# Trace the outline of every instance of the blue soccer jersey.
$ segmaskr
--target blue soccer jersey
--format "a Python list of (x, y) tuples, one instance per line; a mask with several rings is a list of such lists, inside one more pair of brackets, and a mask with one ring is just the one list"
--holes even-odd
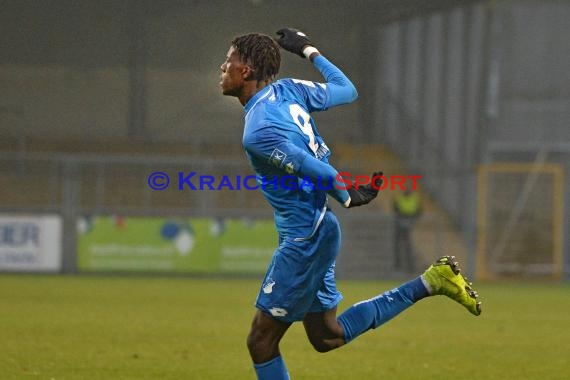
[[(327, 162), (331, 152), (319, 134), (310, 113), (325, 110), (333, 106), (349, 103), (355, 100), (357, 96), (356, 90), (348, 78), (335, 66), (322, 56), (318, 56), (313, 61), (314, 65), (325, 79), (327, 83), (321, 83), (292, 79), (279, 80), (263, 89), (251, 98), (245, 106), (245, 125), (243, 137), (243, 145), (250, 163), (256, 174), (259, 187), (274, 210), (276, 227), (281, 237), (306, 238), (311, 237), (325, 214), (327, 193), (341, 203), (345, 203), (349, 198), (348, 192), (338, 185), (338, 172)], [(332, 179), (328, 186), (311, 186), (311, 181), (319, 179)]]

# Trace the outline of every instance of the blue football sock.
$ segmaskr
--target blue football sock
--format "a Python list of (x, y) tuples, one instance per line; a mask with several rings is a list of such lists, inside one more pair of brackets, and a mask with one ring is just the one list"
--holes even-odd
[(258, 380), (289, 380), (289, 375), (286, 368), (285, 364), (281, 355), (264, 363), (254, 365)]
[(337, 318), (344, 330), (346, 344), (368, 330), (377, 328), (397, 315), (419, 300), (428, 296), (429, 293), (421, 278), (421, 276), (398, 287), (371, 299), (360, 302), (354, 305), (348, 309)]

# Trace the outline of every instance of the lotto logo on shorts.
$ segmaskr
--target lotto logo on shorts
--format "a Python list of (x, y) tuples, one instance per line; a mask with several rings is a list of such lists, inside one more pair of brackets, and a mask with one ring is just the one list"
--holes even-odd
[(288, 313), (285, 309), (276, 307), (274, 307), (269, 310), (272, 316), (277, 317), (283, 317), (287, 315)]

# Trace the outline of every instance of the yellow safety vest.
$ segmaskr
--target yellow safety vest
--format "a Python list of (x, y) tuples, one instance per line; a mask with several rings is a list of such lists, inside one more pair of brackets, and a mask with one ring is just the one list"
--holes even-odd
[(419, 210), (420, 206), (420, 201), (419, 197), (417, 193), (412, 193), (407, 196), (402, 195), (396, 198), (396, 206), (401, 215), (408, 216), (413, 216), (417, 214)]

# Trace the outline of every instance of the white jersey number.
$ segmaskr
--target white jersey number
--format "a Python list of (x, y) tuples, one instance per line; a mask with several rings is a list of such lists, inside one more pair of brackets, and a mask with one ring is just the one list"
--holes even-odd
[(315, 136), (312, 127), (310, 123), (310, 116), (302, 107), (297, 104), (293, 104), (289, 106), (289, 110), (294, 122), (295, 122), (304, 134), (308, 136), (309, 140), (309, 146), (312, 151), (316, 156), (318, 145), (315, 140)]

